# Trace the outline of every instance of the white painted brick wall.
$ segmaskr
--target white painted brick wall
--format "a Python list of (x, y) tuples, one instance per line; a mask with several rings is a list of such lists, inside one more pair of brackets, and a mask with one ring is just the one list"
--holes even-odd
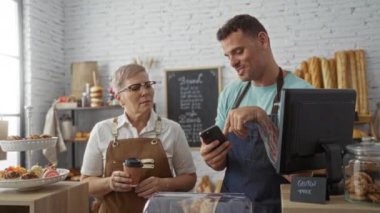
[[(99, 61), (102, 84), (106, 85), (108, 76), (121, 65), (129, 63), (133, 57), (140, 56), (144, 57), (152, 56), (160, 61), (152, 69), (152, 76), (157, 80), (162, 80), (164, 68), (219, 65), (223, 67), (223, 85), (236, 78), (234, 73), (228, 64), (215, 37), (216, 30), (228, 19), (236, 14), (248, 13), (259, 18), (266, 27), (270, 35), (272, 48), (277, 62), (285, 69), (294, 70), (301, 61), (313, 56), (332, 57), (335, 51), (359, 48), (365, 49), (366, 53), (370, 105), (372, 112), (380, 96), (380, 72), (377, 72), (380, 62), (380, 1), (374, 0), (306, 0), (302, 1), (292, 0), (249, 1), (209, 0), (145, 0), (114, 0), (110, 1), (100, 0), (61, 0), (47, 1), (25, 0), (26, 43), (30, 43), (26, 46), (27, 60), (27, 71), (33, 73), (28, 75), (26, 91), (27, 97), (33, 97), (32, 104), (39, 108), (39, 119), (47, 109), (51, 99), (61, 93), (64, 87), (67, 94), (70, 89), (70, 64), (76, 61), (95, 60)], [(163, 84), (156, 91), (157, 110), (161, 113), (165, 112)], [(209, 172), (202, 166), (198, 168), (201, 174)], [(41, 119), (36, 121), (36, 129), (41, 129)], [(56, 79), (65, 76), (65, 82)]]
[(23, 22), (24, 28), (24, 42), (25, 64), (25, 104), (33, 106), (31, 128), (32, 133), (42, 133), (46, 113), (52, 102), (58, 96), (64, 94), (65, 88), (65, 80), (66, 70), (64, 70), (64, 13), (63, 2), (60, 0), (24, 0), (23, 8), (24, 16)]

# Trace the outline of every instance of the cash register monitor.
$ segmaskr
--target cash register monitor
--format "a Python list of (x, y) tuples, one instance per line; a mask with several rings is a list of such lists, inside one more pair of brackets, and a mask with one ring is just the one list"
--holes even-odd
[(355, 102), (356, 94), (354, 90), (346, 89), (284, 89), (281, 93), (279, 129), (279, 141), (280, 147), (278, 159), (276, 162), (276, 169), (279, 174), (288, 174), (308, 170), (322, 169), (326, 167), (328, 175), (327, 180), (335, 182), (343, 177), (341, 172), (342, 160), (342, 152), (345, 146), (353, 142), (352, 137), (353, 126), (355, 114)]

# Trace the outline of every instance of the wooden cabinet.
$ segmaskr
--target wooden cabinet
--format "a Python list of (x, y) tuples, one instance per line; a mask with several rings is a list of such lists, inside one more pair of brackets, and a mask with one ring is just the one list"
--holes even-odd
[(89, 201), (88, 184), (86, 183), (78, 182), (63, 181), (47, 186), (37, 190), (21, 192), (14, 189), (0, 189), (0, 212), (25, 213), (82, 213), (89, 212)]

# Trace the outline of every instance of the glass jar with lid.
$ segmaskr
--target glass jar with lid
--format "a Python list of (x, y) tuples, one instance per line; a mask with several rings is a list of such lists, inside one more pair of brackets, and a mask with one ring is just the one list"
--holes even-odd
[(350, 202), (380, 206), (380, 144), (372, 142), (364, 142), (360, 143), (352, 144), (346, 147), (347, 153), (344, 158), (344, 167), (345, 189), (345, 199)]

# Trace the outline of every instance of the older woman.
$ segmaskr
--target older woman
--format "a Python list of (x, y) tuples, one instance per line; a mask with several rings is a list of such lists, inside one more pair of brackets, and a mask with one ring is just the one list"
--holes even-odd
[[(156, 82), (150, 81), (147, 73), (141, 65), (131, 64), (118, 68), (113, 77), (113, 86), (120, 104), (124, 109), (124, 113), (116, 118), (105, 120), (97, 123), (93, 129), (85, 151), (81, 174), (81, 181), (88, 182), (90, 194), (98, 198), (102, 198), (100, 212), (142, 212), (145, 201), (155, 192), (166, 191), (187, 191), (193, 188), (196, 180), (195, 168), (184, 132), (178, 123), (158, 116), (153, 110), (153, 103), (154, 91), (153, 86)], [(142, 179), (135, 188), (131, 183), (130, 174), (123, 172), (123, 161), (130, 157), (154, 159), (154, 169), (143, 169)]]

